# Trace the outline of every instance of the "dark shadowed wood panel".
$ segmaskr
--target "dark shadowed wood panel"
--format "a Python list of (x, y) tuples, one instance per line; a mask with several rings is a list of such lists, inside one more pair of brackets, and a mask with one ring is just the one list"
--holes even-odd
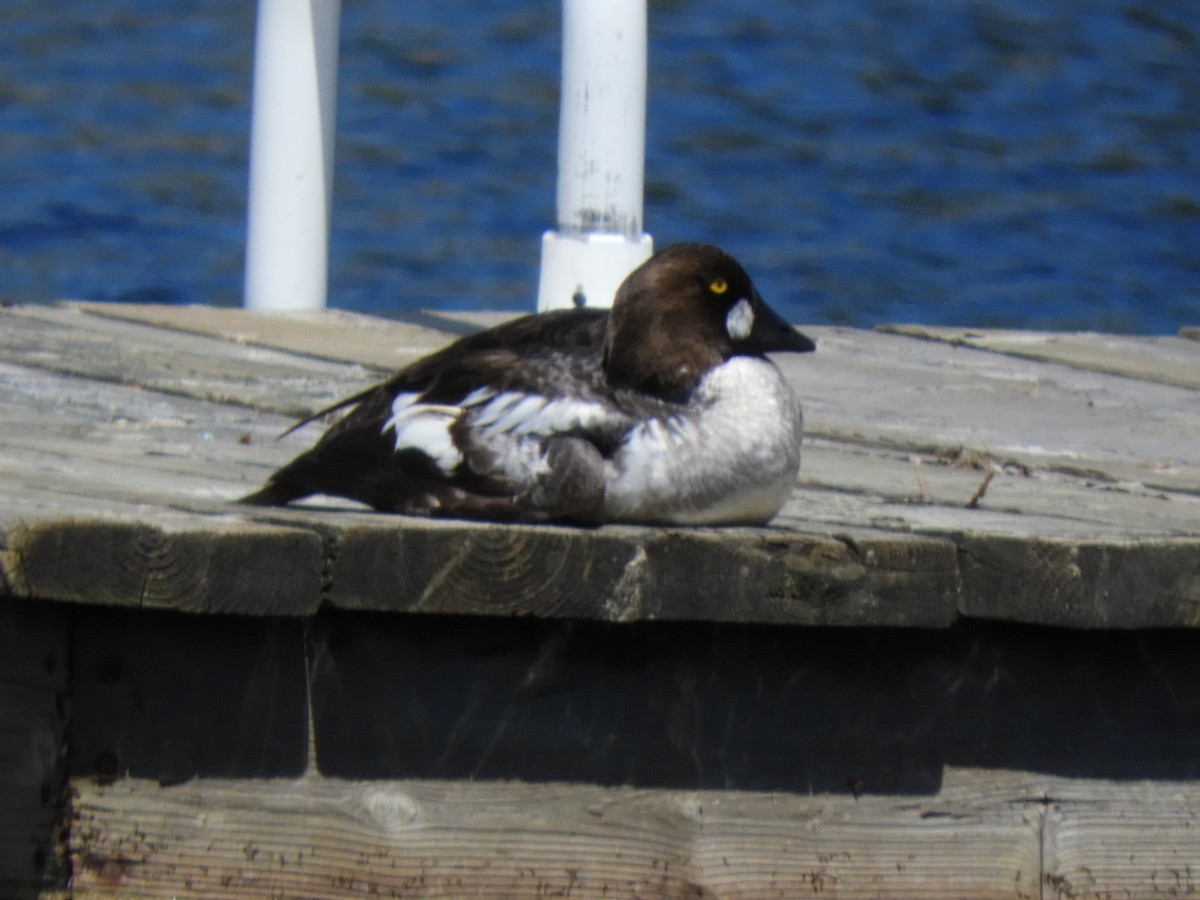
[(66, 861), (62, 842), (67, 776), (64, 733), (68, 704), (68, 627), (66, 614), (55, 606), (7, 602), (0, 604), (0, 897), (32, 897), (65, 879)]
[(110, 780), (131, 775), (172, 783), (199, 775), (250, 778), (297, 776), (304, 771), (308, 754), (308, 708), (302, 622), (293, 619), (205, 616), (143, 610), (80, 608), (73, 611), (73, 712), (70, 744), (72, 773)]
[(319, 771), (336, 777), (564, 780), (655, 788), (720, 788), (801, 792), (936, 793), (944, 766), (1013, 768), (1077, 778), (1200, 778), (1200, 635), (1189, 632), (1083, 632), (1016, 626), (964, 624), (940, 631), (658, 623), (614, 624), (481, 618), (326, 615), (311, 630), (313, 712)]

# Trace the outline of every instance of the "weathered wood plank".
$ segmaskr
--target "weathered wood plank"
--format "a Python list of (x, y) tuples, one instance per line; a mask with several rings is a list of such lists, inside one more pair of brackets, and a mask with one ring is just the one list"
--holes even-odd
[(224, 501), (252, 486), (269, 469), (256, 465), (247, 438), (269, 444), (264, 427), (246, 412), (122, 386), (79, 380), (60, 375), (32, 378), (20, 367), (0, 366), (0, 407), (8, 426), (0, 437), (0, 476), (10, 485), (0, 512), (0, 588), (21, 596), (128, 605), (161, 605), (206, 612), (251, 606), (266, 614), (309, 613), (320, 604), (322, 539), (310, 529), (295, 529), (243, 521), (229, 515)]
[(66, 616), (58, 608), (7, 603), (0, 604), (0, 897), (32, 897), (61, 879), (66, 861), (60, 831), (63, 825), (67, 771), (65, 761), (66, 694), (68, 674), (68, 636)]
[(967, 535), (960, 540), (963, 587), (962, 613), (966, 616), (1071, 627), (1115, 628), (1200, 626), (1200, 542), (1194, 540), (1162, 541), (1149, 544), (1132, 542), (1007, 539), (999, 537)]
[(992, 329), (982, 330), (920, 325), (882, 325), (877, 329), (885, 333), (904, 335), (961, 346), (983, 349), (1014, 356), (1066, 364), (1078, 368), (1196, 389), (1200, 387), (1200, 347), (1181, 338), (1120, 336), (1095, 333), (1050, 333)]
[[(953, 453), (939, 455), (811, 438), (806, 441), (798, 488), (779, 522), (792, 528), (811, 529), (817, 523), (833, 528), (878, 522), (880, 527), (935, 533), (973, 532), (1048, 538), (1078, 538), (1108, 534), (1129, 539), (1197, 536), (1200, 519), (1200, 494), (1153, 489), (1134, 481), (1114, 482), (1102, 477), (1004, 463), (985, 454)], [(969, 505), (989, 472), (993, 476), (973, 507)]]
[(896, 335), (827, 328), (813, 330), (819, 345), (816, 354), (782, 355), (776, 360), (804, 401), (808, 433), (847, 442), (883, 444), (932, 455), (989, 455), (992, 459), (1119, 482), (1136, 481), (1160, 489), (1200, 492), (1200, 404), (1200, 394), (1195, 390)]
[(206, 780), (168, 788), (132, 778), (107, 787), (76, 781), (78, 826), (72, 837), (76, 896), (151, 896), (176, 891), (224, 893), (247, 897), (290, 895), (333, 897), (362, 894), (388, 896), (785, 897), (824, 893), (841, 897), (1080, 898), (1182, 896), (1196, 892), (1200, 787), (1175, 782), (1105, 783), (997, 772), (959, 770), (950, 773), (939, 798), (814, 797), (726, 792), (647, 792), (618, 788), (417, 782), (332, 782), (319, 779), (246, 783)]
[(611, 526), (595, 530), (528, 526), (497, 527), (472, 523), (406, 522), (404, 528), (366, 519), (362, 525), (339, 528), (335, 531), (329, 603), (340, 608), (608, 619), (615, 622), (651, 619), (747, 620), (812, 624), (882, 624), (941, 627), (955, 619), (958, 586), (954, 545), (934, 539), (877, 535), (854, 542), (767, 533), (757, 530), (666, 530)]
[(377, 379), (380, 373), (360, 366), (300, 358), (271, 350), (89, 315), (76, 308), (16, 307), (3, 310), (4, 327), (0, 329), (0, 356), (7, 362), (53, 372), (195, 397), (214, 402), (267, 410), (297, 418), (324, 407)]
[(69, 305), (95, 316), (145, 324), (189, 333), (221, 338), (243, 344), (282, 350), (313, 358), (358, 363), (390, 371), (429, 352), (430, 348), (447, 342), (452, 337), (467, 334), (515, 316), (502, 313), (460, 315), (418, 311), (406, 314), (403, 319), (388, 319), (336, 310), (313, 312), (290, 312), (285, 314), (200, 306), (176, 306), (145, 304), (115, 304), (76, 302)]
[(1186, 784), (1149, 782), (1122, 783), (1082, 781), (1048, 784), (1044, 838), (1045, 878), (1044, 897), (1066, 900), (1099, 900), (1111, 897), (1182, 897), (1200, 894), (1200, 790), (1194, 781)]
[(0, 568), (12, 594), (27, 598), (43, 598), (93, 604), (159, 608), (208, 613), (239, 612), (261, 615), (309, 615), (319, 607), (322, 594), (323, 549), (320, 537), (311, 531), (226, 522), (209, 524), (199, 528), (189, 521), (167, 528), (160, 522), (89, 519), (46, 519), (8, 529), (0, 556)]
[(257, 897), (277, 896), (340, 897), (355, 895), (422, 897), (787, 897), (825, 893), (842, 897), (896, 896), (997, 898), (1039, 897), (1041, 809), (1022, 800), (1037, 789), (1017, 777), (992, 776), (985, 796), (967, 784), (936, 800), (705, 792), (655, 792), (582, 786), (424, 782), (333, 782), (319, 779), (251, 783), (204, 780), (169, 788), (130, 778), (105, 787), (78, 780), (72, 839), (76, 896), (147, 896), (179, 891)]

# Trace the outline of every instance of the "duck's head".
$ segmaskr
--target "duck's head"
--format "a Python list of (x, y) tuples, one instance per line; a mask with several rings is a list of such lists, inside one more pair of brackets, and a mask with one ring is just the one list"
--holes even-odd
[(683, 400), (707, 371), (736, 355), (762, 356), (771, 352), (808, 352), (815, 349), (814, 342), (791, 326), (762, 299), (745, 269), (731, 256), (713, 245), (690, 243), (666, 247), (632, 272), (618, 289), (605, 334), (603, 361), (606, 378), (612, 386), (629, 388), (671, 400)]

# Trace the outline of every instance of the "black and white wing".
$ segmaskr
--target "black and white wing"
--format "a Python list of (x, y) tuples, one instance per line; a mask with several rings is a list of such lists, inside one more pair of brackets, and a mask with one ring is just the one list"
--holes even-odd
[(603, 493), (603, 464), (632, 425), (632, 415), (613, 402), (601, 372), (600, 359), (606, 315), (603, 311), (574, 310), (526, 317), (461, 340), (399, 371), (389, 380), (332, 408), (353, 408), (329, 429), (315, 446), (275, 473), (263, 488), (242, 501), (260, 505), (280, 505), (317, 493), (354, 499), (381, 510), (461, 517), (512, 519), (583, 518)]

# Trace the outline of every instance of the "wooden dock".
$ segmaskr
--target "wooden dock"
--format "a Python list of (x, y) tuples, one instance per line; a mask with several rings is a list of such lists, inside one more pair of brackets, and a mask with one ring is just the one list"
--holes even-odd
[(421, 314), (393, 322), (335, 312), (283, 317), (207, 308), (67, 304), (0, 311), (0, 896), (607, 897), (1142, 897), (1200, 892), (1200, 341), (1193, 330), (1171, 339), (887, 326), (873, 331), (805, 326), (819, 352), (779, 360), (804, 401), (808, 437), (799, 482), (782, 515), (766, 529), (506, 526), (381, 516), (335, 500), (272, 510), (230, 504), (316, 438), (319, 425), (275, 440), (292, 422), (496, 316)]

